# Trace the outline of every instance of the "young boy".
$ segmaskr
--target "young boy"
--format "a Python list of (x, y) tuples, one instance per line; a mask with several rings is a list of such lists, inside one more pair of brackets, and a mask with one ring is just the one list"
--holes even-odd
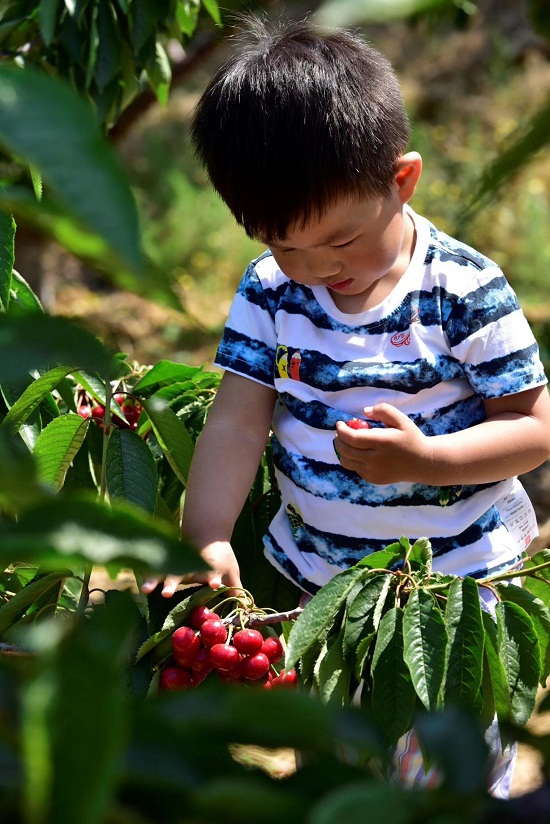
[[(541, 464), (550, 455), (550, 404), (537, 346), (515, 296), (495, 263), (441, 232), (409, 207), (421, 173), (421, 156), (406, 150), (410, 130), (398, 84), (389, 63), (359, 36), (345, 31), (318, 32), (310, 23), (293, 23), (271, 31), (263, 22), (253, 20), (233, 57), (217, 72), (198, 103), (192, 127), (193, 142), (215, 188), (250, 236), (261, 239), (269, 250), (248, 267), (234, 300), (216, 362), (226, 370), (215, 402), (197, 446), (185, 500), (183, 530), (198, 546), (213, 570), (200, 579), (212, 585), (240, 586), (238, 565), (230, 544), (233, 527), (251, 486), (270, 432), (282, 504), (265, 537), (266, 557), (305, 591), (313, 594), (337, 572), (402, 536), (431, 538), (436, 569), (461, 575), (485, 575), (515, 562), (535, 528), (529, 503), (515, 477)], [(353, 417), (370, 420), (370, 429), (355, 430), (345, 423)], [(172, 595), (180, 579), (167, 578), (162, 594)]]

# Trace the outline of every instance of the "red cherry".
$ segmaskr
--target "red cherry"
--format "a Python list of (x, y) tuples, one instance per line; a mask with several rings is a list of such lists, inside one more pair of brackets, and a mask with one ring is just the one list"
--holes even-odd
[(240, 658), (238, 650), (233, 646), (229, 644), (220, 643), (213, 645), (210, 649), (210, 660), (216, 670), (231, 671), (239, 662)]
[(372, 428), (370, 424), (366, 421), (361, 419), (356, 418), (352, 418), (346, 422), (347, 426), (355, 430), (368, 429)]
[(242, 661), (239, 661), (232, 669), (228, 670), (217, 670), (218, 677), (222, 681), (234, 681), (239, 680), (242, 674)]
[(210, 660), (209, 650), (202, 646), (201, 646), (194, 659), (191, 664), (191, 668), (193, 673), (206, 675), (214, 668)]
[(296, 671), (292, 669), (287, 672), (283, 668), (280, 674), (271, 681), (272, 688), (291, 688), (296, 686), (298, 682), (298, 679)]
[(131, 425), (137, 422), (140, 416), (142, 409), (141, 405), (137, 403), (125, 403), (121, 405), (121, 410), (129, 424)]
[(237, 632), (233, 637), (233, 644), (242, 655), (254, 655), (260, 651), (264, 640), (260, 632), (256, 630), (246, 629)]
[(177, 666), (165, 666), (161, 672), (160, 676), (159, 687), (161, 691), (172, 691), (184, 689), (191, 684), (191, 675), (188, 671)]
[(91, 407), (87, 404), (83, 404), (78, 407), (77, 411), (78, 415), (79, 415), (85, 419), (90, 418), (92, 413), (91, 411)]
[(199, 629), (205, 621), (210, 619), (217, 620), (218, 618), (217, 614), (204, 605), (200, 605), (192, 609), (187, 618), (190, 625), (195, 629)]
[(223, 644), (227, 638), (227, 629), (220, 619), (209, 619), (203, 623), (200, 629), (200, 637), (203, 644), (209, 648), (219, 643)]
[(282, 644), (278, 638), (271, 636), (263, 641), (260, 651), (265, 654), (271, 663), (276, 663), (284, 656), (284, 649)]
[(191, 686), (197, 686), (201, 683), (207, 678), (208, 674), (207, 672), (192, 672), (191, 677)]
[(103, 420), (105, 412), (105, 408), (102, 404), (98, 404), (91, 408), (91, 417), (98, 419)]
[(121, 393), (118, 393), (113, 396), (115, 401), (116, 401), (119, 406), (122, 406), (125, 400), (125, 395)]
[(256, 654), (244, 659), (242, 663), (242, 676), (248, 680), (255, 680), (265, 677), (269, 671), (270, 665), (269, 658), (263, 653), (260, 652)]
[(200, 649), (201, 645), (199, 639), (192, 628), (186, 626), (182, 626), (175, 630), (172, 636), (172, 646), (175, 660), (179, 665), (186, 666), (190, 666), (195, 659)]

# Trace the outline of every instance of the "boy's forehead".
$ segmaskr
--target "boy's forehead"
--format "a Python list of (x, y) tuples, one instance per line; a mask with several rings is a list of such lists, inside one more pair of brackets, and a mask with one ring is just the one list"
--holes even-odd
[(314, 246), (321, 246), (333, 244), (346, 239), (363, 225), (366, 219), (376, 211), (376, 200), (366, 199), (347, 198), (338, 201), (325, 209), (322, 214), (314, 214), (305, 223), (302, 219), (293, 223), (284, 237), (278, 237), (260, 236), (260, 241), (271, 247), (280, 248), (293, 245), (297, 242), (305, 242)]

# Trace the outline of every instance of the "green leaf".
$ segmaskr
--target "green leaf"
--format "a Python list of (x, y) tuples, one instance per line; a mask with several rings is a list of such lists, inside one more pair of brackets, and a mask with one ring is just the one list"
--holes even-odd
[(209, 568), (189, 543), (179, 538), (176, 527), (148, 516), (136, 507), (115, 501), (109, 506), (82, 494), (69, 497), (56, 497), (26, 510), (16, 524), (0, 523), (0, 560), (5, 566), (14, 561), (34, 562), (47, 569), (77, 565), (86, 562), (103, 566), (109, 565), (114, 569), (133, 568), (142, 573), (153, 572), (163, 575), (170, 574), (181, 575)]
[(506, 585), (497, 585), (497, 591), (502, 600), (512, 602), (523, 608), (530, 617), (538, 637), (541, 653), (541, 666), (540, 683), (543, 688), (546, 684), (547, 677), (550, 673), (550, 612), (547, 606), (538, 598), (533, 595), (530, 591), (510, 583)]
[[(44, 490), (40, 486), (37, 479), (35, 463), (23, 441), (10, 436), (7, 431), (0, 427), (0, 502), (16, 506), (27, 505), (36, 500), (44, 497)], [(6, 559), (3, 568), (11, 562)]]
[(191, 461), (194, 450), (194, 443), (186, 427), (173, 411), (162, 401), (153, 398), (143, 401), (143, 406), (150, 420), (156, 436), (171, 467), (181, 482), (186, 485)]
[(72, 413), (68, 413), (53, 420), (42, 430), (37, 439), (33, 453), (37, 462), (38, 477), (40, 481), (51, 484), (58, 490), (62, 488), (69, 467), (84, 441), (90, 421)]
[(58, 589), (60, 583), (71, 573), (66, 570), (56, 572), (47, 574), (37, 578), (29, 583), (7, 601), (0, 606), (0, 637), (2, 637), (27, 611), (37, 600), (50, 591)]
[(31, 313), (43, 313), (43, 309), (38, 298), (22, 276), (15, 270), (13, 270), (11, 284), (11, 298), (8, 311), (12, 315), (27, 315)]
[(371, 664), (372, 682), (372, 711), (392, 744), (411, 728), (416, 701), (416, 697), (409, 670), (404, 659), (403, 610), (398, 607), (392, 607), (382, 618), (379, 626)]
[(511, 720), (521, 726), (528, 721), (534, 709), (541, 667), (540, 648), (537, 636), (531, 619), (524, 609), (512, 602), (499, 601), (496, 610), (499, 653), (505, 668), (511, 703)]
[(202, 0), (203, 5), (212, 19), (217, 25), (221, 25), (221, 17), (219, 8), (218, 4), (216, 0)]
[(25, 390), (21, 396), (11, 407), (1, 425), (12, 431), (17, 431), (25, 421), (39, 405), (64, 378), (73, 371), (73, 366), (59, 366), (45, 373), (31, 383)]
[[(484, 679), (483, 686), (485, 694), (489, 686), (487, 682), (489, 679), (492, 692), (492, 701), (489, 697), (489, 703), (493, 705), (499, 721), (503, 722), (510, 718), (511, 706), (511, 700), (508, 688), (507, 674), (500, 655), (497, 628), (496, 622), (490, 614), (482, 609), (482, 620), (485, 632), (484, 651)], [(482, 711), (486, 726), (493, 721), (493, 714), (484, 707)]]
[(100, 132), (92, 109), (63, 82), (27, 67), (24, 71), (3, 65), (0, 69), (0, 141), (13, 153), (35, 166), (42, 175), (46, 184), (65, 208), (95, 234), (104, 239), (131, 269), (138, 271), (144, 269), (136, 204), (122, 167), (115, 154)]
[(320, 24), (332, 26), (355, 26), (370, 23), (386, 23), (392, 20), (404, 19), (411, 16), (448, 3), (448, 0), (386, 0), (382, 3), (378, 0), (324, 0), (316, 14), (316, 18)]
[(403, 628), (404, 632), (405, 656), (416, 692), (426, 709), (433, 712), (436, 708), (445, 665), (446, 632), (442, 614), (433, 596), (426, 590), (418, 589), (413, 591), (404, 609)]
[(341, 706), (349, 704), (350, 700), (349, 690), (351, 673), (343, 657), (340, 634), (337, 633), (327, 639), (327, 650), (320, 663), (317, 673), (317, 684), (320, 698), (324, 703), (332, 702)]
[(140, 398), (147, 398), (159, 389), (163, 387), (169, 387), (177, 383), (184, 383), (195, 380), (205, 374), (212, 376), (216, 375), (219, 384), (219, 376), (215, 373), (205, 373), (201, 367), (195, 367), (166, 360), (161, 360), (150, 368), (146, 373), (134, 386), (133, 390)]
[(167, 53), (158, 41), (155, 45), (154, 59), (147, 64), (147, 77), (159, 103), (163, 106), (166, 106), (168, 101), (172, 77), (171, 65)]
[(355, 659), (358, 645), (362, 639), (370, 634), (376, 628), (374, 624), (374, 611), (381, 597), (386, 598), (387, 594), (387, 586), (391, 576), (383, 573), (369, 576), (363, 583), (360, 590), (348, 603), (344, 623), (342, 645), (345, 658), (349, 662)]
[[(105, 606), (74, 622), (69, 631), (55, 641), (55, 625), (47, 628), (34, 640), (39, 652), (35, 675), (23, 687), (23, 717), (24, 797), (27, 802), (26, 817), (28, 821), (73, 824), (76, 808), (80, 824), (99, 824), (108, 818), (128, 744), (130, 703), (128, 699), (126, 669), (140, 616), (130, 593), (110, 593)], [(75, 746), (75, 735), (81, 736), (82, 745)]]
[(140, 51), (149, 39), (154, 36), (155, 28), (159, 12), (155, 3), (151, 3), (150, 0), (132, 0), (129, 9), (129, 18), (131, 38), (135, 55), (139, 56)]
[(409, 561), (414, 564), (418, 564), (422, 568), (431, 569), (433, 554), (430, 540), (427, 538), (418, 538), (411, 547), (410, 551), (407, 556)]
[(306, 606), (293, 626), (288, 640), (285, 667), (290, 670), (314, 643), (325, 638), (336, 618), (349, 593), (359, 578), (365, 575), (365, 571), (360, 569), (349, 569), (338, 574), (322, 587)]
[(443, 706), (453, 703), (468, 707), (474, 706), (481, 686), (483, 667), (483, 656), (484, 634), (478, 586), (472, 577), (456, 578), (450, 586), (445, 613), (445, 624), (447, 632), (447, 646), (445, 656), (445, 673), (442, 686), (442, 696)]
[(191, 36), (194, 32), (196, 28), (198, 17), (200, 0), (178, 0), (176, 8), (176, 16), (178, 25), (181, 31), (184, 35)]
[(119, 72), (121, 51), (121, 46), (118, 32), (115, 12), (110, 3), (104, 1), (99, 5), (97, 22), (98, 28), (98, 44), (94, 75), (99, 89), (103, 90)]
[(119, 430), (115, 428), (111, 433), (108, 443), (106, 463), (107, 490), (111, 499), (119, 498), (127, 501), (143, 509), (151, 515), (155, 512), (157, 496), (158, 476), (155, 460), (147, 444), (132, 430)]
[(405, 553), (404, 549), (399, 542), (390, 545), (383, 550), (369, 554), (359, 561), (355, 566), (359, 568), (367, 567), (371, 569), (389, 569), (395, 563), (405, 557)]
[(20, 380), (35, 370), (46, 371), (57, 365), (71, 362), (88, 371), (98, 373), (107, 377), (116, 369), (116, 362), (112, 354), (89, 332), (82, 326), (63, 317), (46, 315), (35, 312), (30, 315), (12, 315), (10, 311), (2, 320), (0, 327), (0, 349), (2, 353), (0, 360), (0, 383)]
[(61, 0), (40, 0), (38, 11), (38, 16), (41, 35), (46, 46), (50, 45), (54, 38)]
[(0, 211), (0, 313), (8, 311), (12, 285), (12, 273), (14, 261), (14, 250), (15, 224), (12, 216)]
[(323, 793), (319, 801), (314, 805), (308, 817), (308, 824), (336, 824), (336, 822), (348, 822), (348, 824), (357, 824), (364, 821), (370, 824), (410, 824), (414, 821), (422, 820), (417, 817), (421, 796), (417, 797), (401, 788), (369, 780), (363, 780), (357, 783), (349, 782), (327, 793)]

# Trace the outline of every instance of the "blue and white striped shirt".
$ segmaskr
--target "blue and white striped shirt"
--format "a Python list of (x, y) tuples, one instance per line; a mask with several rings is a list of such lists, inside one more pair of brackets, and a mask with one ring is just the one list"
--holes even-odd
[(393, 291), (379, 305), (355, 315), (339, 311), (325, 286), (306, 287), (286, 278), (269, 251), (250, 264), (237, 290), (216, 359), (217, 365), (276, 389), (278, 396), (273, 422), (272, 446), (282, 504), (264, 539), (267, 558), (305, 590), (313, 593), (336, 573), (404, 535), (411, 539), (428, 536), (434, 549), (434, 569), (457, 574), (483, 574), (516, 558), (521, 551), (502, 520), (495, 503), (512, 489), (513, 479), (453, 489), (447, 506), (440, 505), (439, 488), (418, 483), (372, 485), (339, 464), (333, 448), (336, 421), (364, 416), (363, 407), (387, 401), (407, 415), (427, 436), (463, 430), (485, 420), (483, 399), (502, 397), (547, 383), (535, 340), (514, 293), (496, 263), (445, 234), (411, 211), (416, 227), (416, 244), (410, 264)]

